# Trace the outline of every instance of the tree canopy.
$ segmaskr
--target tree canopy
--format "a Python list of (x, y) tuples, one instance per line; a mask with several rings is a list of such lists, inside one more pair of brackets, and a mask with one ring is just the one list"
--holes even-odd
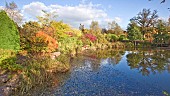
[(158, 17), (157, 12), (155, 9), (152, 13), (150, 9), (143, 9), (142, 11), (137, 14), (138, 15), (134, 17), (130, 20), (136, 23), (141, 29), (141, 31), (143, 35), (143, 40), (144, 38), (145, 33), (148, 33), (146, 32), (150, 29), (147, 29), (155, 26), (154, 25)]
[(158, 20), (156, 26), (157, 30), (157, 34), (154, 34), (154, 43), (167, 43), (168, 44), (170, 39), (170, 35), (168, 33), (167, 26), (166, 22), (165, 22), (162, 20)]
[(131, 22), (128, 26), (127, 30), (128, 34), (128, 39), (131, 40), (141, 40), (142, 39), (142, 35), (140, 31), (140, 27), (134, 22)]

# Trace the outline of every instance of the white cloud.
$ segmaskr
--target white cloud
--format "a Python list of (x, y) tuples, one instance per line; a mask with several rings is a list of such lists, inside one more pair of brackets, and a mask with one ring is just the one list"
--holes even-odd
[(104, 21), (105, 22), (109, 23), (110, 22), (114, 21), (114, 19), (109, 18), (105, 18)]
[(0, 6), (0, 10), (3, 10), (4, 9), (3, 6)]
[(115, 21), (118, 23), (122, 23), (122, 19), (119, 17), (115, 17), (114, 20)]
[[(84, 24), (86, 26), (84, 27), (89, 27), (89, 25), (93, 19), (94, 20), (99, 21), (99, 24), (103, 20), (107, 18), (107, 14), (104, 10), (99, 8), (100, 5), (101, 7), (101, 4), (91, 4), (93, 3), (85, 4), (80, 4), (75, 6), (71, 6), (65, 5), (65, 6), (54, 4), (56, 5), (51, 5), (47, 6), (43, 3), (39, 2), (33, 2), (29, 4), (24, 6), (22, 12), (26, 17), (25, 19), (33, 20), (33, 17), (35, 20), (36, 16), (42, 16), (43, 14), (42, 10), (44, 10), (50, 12), (56, 12), (58, 16), (58, 20), (62, 20), (66, 23), (68, 23), (75, 27), (78, 27), (80, 23)], [(83, 2), (85, 2), (84, 0)]]
[(45, 6), (46, 5), (40, 2), (35, 2), (31, 3), (29, 5), (25, 5), (23, 8), (22, 13), (28, 17), (26, 18), (31, 17), (35, 18), (37, 16), (43, 16), (43, 14), (42, 10), (47, 10), (48, 8), (49, 7)]
[(158, 20), (168, 21), (169, 19), (169, 17), (159, 17)]

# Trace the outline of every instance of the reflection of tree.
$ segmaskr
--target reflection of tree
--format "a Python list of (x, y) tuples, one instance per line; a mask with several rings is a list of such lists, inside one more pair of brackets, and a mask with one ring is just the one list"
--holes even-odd
[(134, 52), (130, 53), (126, 56), (127, 58), (128, 65), (133, 69), (136, 68), (134, 69), (140, 70), (138, 71), (142, 73), (142, 75), (146, 75), (147, 76), (151, 73), (157, 74), (155, 73), (159, 72), (160, 73), (167, 69), (166, 66), (167, 68), (167, 62), (168, 62), (167, 60), (169, 55), (167, 53), (169, 52), (165, 51), (144, 51), (140, 52)]
[(170, 73), (170, 64), (168, 64), (167, 67), (168, 72)]
[(122, 57), (125, 53), (125, 51), (114, 51), (110, 52), (111, 54), (111, 58), (112, 62), (115, 62), (111, 64), (117, 64), (121, 61)]
[(100, 63), (102, 59), (107, 59), (107, 62), (110, 64), (118, 64), (122, 58), (122, 57), (125, 53), (124, 49), (123, 51), (119, 50), (113, 50), (115, 51), (111, 50), (99, 50), (95, 52), (92, 53), (97, 55), (95, 55), (97, 59), (98, 60), (92, 61), (91, 60), (92, 64), (92, 69), (95, 71), (99, 69), (101, 63)]
[(112, 58), (108, 58), (107, 61), (109, 64), (116, 64), (115, 60)]
[(131, 54), (130, 52), (127, 56), (127, 61), (131, 69), (136, 68), (138, 68), (138, 64), (142, 58), (141, 55), (141, 54), (133, 52)]
[(100, 67), (100, 61), (98, 60), (93, 61), (95, 60), (91, 61), (92, 64), (91, 65), (93, 71), (97, 71)]
[[(116, 50), (112, 51), (114, 50), (104, 50), (90, 51), (90, 50), (85, 52), (84, 51), (83, 56), (77, 56), (77, 58), (72, 61), (72, 64), (75, 64), (72, 66), (76, 66), (78, 68), (82, 67), (80, 68), (82, 68), (86, 66), (85, 64), (87, 63), (91, 66), (90, 67), (93, 71), (97, 71), (100, 67), (102, 65), (100, 65), (102, 60), (107, 60), (107, 63), (112, 64), (118, 64), (122, 58), (122, 57), (125, 53), (125, 51)], [(77, 63), (78, 62), (80, 63)]]
[(164, 53), (160, 52), (156, 52), (158, 51), (154, 52), (154, 55), (152, 57), (152, 63), (151, 61), (152, 65), (155, 65), (151, 68), (154, 70), (156, 70), (161, 73), (162, 71), (166, 69), (167, 58), (166, 57)]
[(142, 75), (149, 75), (149, 73), (150, 73), (148, 68), (150, 68), (149, 59), (147, 58), (146, 57), (144, 52), (131, 52), (133, 53), (129, 53), (127, 56), (127, 60), (128, 64), (129, 65), (131, 69), (135, 69), (134, 68), (139, 70), (140, 73), (142, 73)]

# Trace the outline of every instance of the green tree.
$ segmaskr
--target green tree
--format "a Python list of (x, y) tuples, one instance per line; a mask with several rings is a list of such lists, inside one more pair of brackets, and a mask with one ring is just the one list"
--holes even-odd
[(158, 20), (156, 27), (157, 29), (157, 34), (154, 35), (154, 43), (162, 43), (160, 44), (165, 43), (169, 43), (169, 42), (170, 38), (169, 40), (170, 36), (168, 33), (167, 28), (169, 26), (166, 26), (166, 22), (161, 21), (163, 20)]
[[(157, 12), (155, 9), (152, 13), (150, 10), (151, 9), (144, 9), (140, 12), (139, 12), (137, 16), (131, 19), (131, 21), (137, 22), (135, 23), (139, 26), (140, 26), (142, 34), (143, 34), (143, 41), (145, 39), (145, 35), (148, 31), (149, 30), (152, 28), (150, 27), (153, 27), (156, 20), (158, 17)], [(152, 32), (150, 31), (148, 32)]]
[(20, 38), (18, 30), (16, 25), (8, 16), (5, 11), (0, 11), (0, 48), (5, 49), (10, 49), (19, 50), (20, 48)]
[(130, 22), (132, 23), (129, 23), (127, 30), (128, 34), (128, 39), (133, 41), (138, 40), (142, 40), (142, 35), (140, 31), (140, 27), (134, 22)]

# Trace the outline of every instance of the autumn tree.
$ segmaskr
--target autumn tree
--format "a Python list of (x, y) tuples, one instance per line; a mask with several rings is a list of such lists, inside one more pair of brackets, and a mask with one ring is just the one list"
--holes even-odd
[(105, 37), (102, 33), (102, 29), (100, 27), (98, 22), (96, 21), (92, 21), (90, 26), (90, 30), (91, 34), (95, 35), (97, 37), (96, 44), (104, 44), (108, 43)]
[(55, 12), (48, 12), (44, 10), (41, 11), (45, 14), (42, 16), (37, 16), (38, 21), (40, 24), (42, 28), (42, 31), (49, 35), (53, 37), (55, 37), (55, 28), (53, 28), (52, 23), (52, 22), (56, 22), (55, 21), (57, 17), (57, 16)]
[[(42, 28), (42, 26), (37, 22), (33, 22), (31, 21), (26, 23), (21, 27), (23, 28), (20, 28), (21, 44), (22, 49), (25, 50), (32, 52), (51, 52), (55, 51), (58, 47), (57, 41), (52, 37), (49, 35), (45, 33), (47, 32), (43, 32), (44, 28)], [(48, 31), (47, 29), (46, 31)]]
[(137, 16), (131, 19), (131, 21), (135, 22), (135, 24), (136, 22), (138, 26), (140, 26), (142, 34), (143, 34), (143, 41), (145, 37), (146, 36), (144, 36), (151, 27), (153, 27), (156, 20), (158, 17), (157, 12), (155, 9), (152, 13), (150, 10), (151, 9), (144, 9), (140, 12), (139, 12)]
[(27, 22), (19, 29), (20, 35), (21, 39), (20, 37), (21, 44), (21, 48), (25, 50), (30, 50), (33, 43), (33, 41), (37, 32), (41, 30), (41, 27), (39, 23), (37, 22), (29, 21), (31, 22)]
[(109, 28), (107, 29), (109, 29), (108, 32), (109, 33), (114, 34), (118, 36), (122, 35), (123, 33), (123, 29), (122, 31), (121, 27), (118, 25), (119, 24), (114, 21), (110, 22), (112, 23), (108, 23)]
[(56, 12), (48, 12), (44, 10), (41, 11), (45, 14), (42, 16), (37, 16), (38, 22), (43, 26), (51, 26), (51, 22), (56, 20), (57, 17)]
[(22, 20), (23, 18), (20, 12), (20, 10), (18, 10), (18, 7), (16, 3), (15, 2), (7, 3), (6, 1), (6, 5), (4, 11), (5, 9), (5, 11), (12, 20), (16, 23), (18, 23), (16, 24), (20, 26), (22, 24)]
[(34, 40), (35, 40), (33, 48), (35, 51), (39, 51), (42, 52), (43, 51), (47, 52), (51, 52), (55, 51), (58, 47), (58, 42), (53, 38), (47, 34), (45, 34), (45, 32), (40, 31), (36, 33)]
[(98, 32), (101, 31), (100, 26), (99, 28), (99, 23), (96, 21), (92, 21), (90, 26), (90, 30), (94, 32)]

